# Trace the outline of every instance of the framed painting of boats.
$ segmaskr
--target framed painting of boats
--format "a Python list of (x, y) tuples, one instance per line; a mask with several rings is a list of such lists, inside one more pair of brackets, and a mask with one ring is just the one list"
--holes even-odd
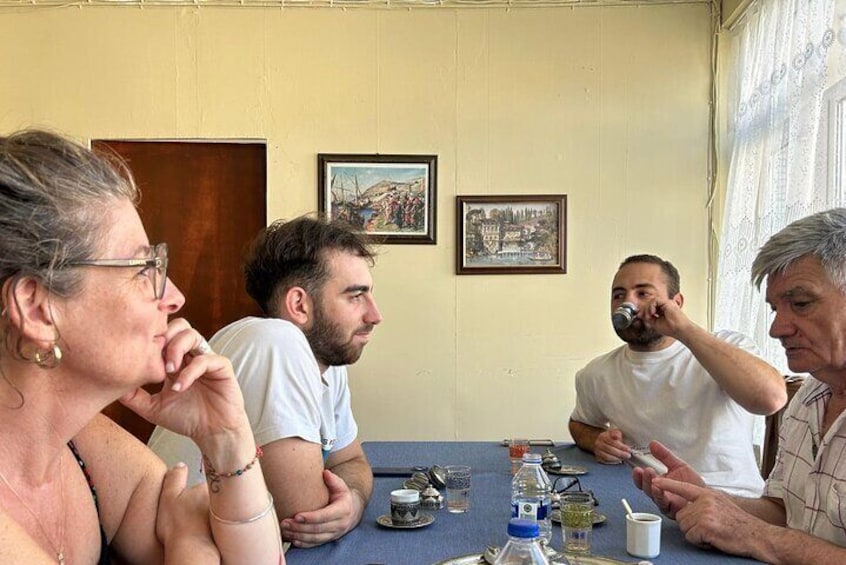
[(413, 244), (436, 244), (436, 201), (437, 155), (322, 154), (318, 156), (318, 211), (330, 218), (343, 220), (380, 243)]
[(457, 235), (456, 274), (566, 274), (566, 195), (511, 195), (507, 196), (457, 196)]

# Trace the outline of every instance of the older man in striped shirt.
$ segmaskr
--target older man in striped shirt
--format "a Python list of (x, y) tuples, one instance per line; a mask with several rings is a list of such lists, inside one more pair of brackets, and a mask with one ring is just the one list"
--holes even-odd
[(632, 475), (637, 486), (654, 499), (661, 511), (677, 521), (690, 543), (771, 563), (802, 564), (846, 563), (846, 208), (838, 208), (810, 216), (794, 222), (769, 239), (761, 249), (752, 266), (752, 279), (758, 287), (767, 278), (766, 300), (774, 312), (770, 335), (782, 342), (791, 371), (810, 374), (785, 411), (779, 436), (780, 442), (776, 463), (760, 498), (733, 497), (705, 487), (701, 478), (692, 468), (657, 442), (651, 445), (652, 453), (666, 464), (669, 470), (662, 478), (650, 469), (635, 469)]

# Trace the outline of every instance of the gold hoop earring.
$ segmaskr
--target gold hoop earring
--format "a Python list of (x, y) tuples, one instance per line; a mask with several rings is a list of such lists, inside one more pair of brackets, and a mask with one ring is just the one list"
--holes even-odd
[(36, 351), (34, 355), (34, 361), (41, 369), (52, 369), (57, 367), (61, 362), (63, 353), (60, 347), (56, 342), (47, 351)]

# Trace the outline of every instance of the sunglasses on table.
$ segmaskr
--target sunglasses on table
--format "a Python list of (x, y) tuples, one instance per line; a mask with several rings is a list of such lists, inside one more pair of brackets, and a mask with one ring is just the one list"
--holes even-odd
[[(574, 476), (558, 476), (552, 484), (552, 492), (556, 493), (560, 495), (567, 492), (582, 492), (590, 494), (594, 502), (594, 506), (598, 506), (599, 502), (594, 493), (593, 490), (583, 490), (582, 486), (578, 478)], [(558, 483), (563, 479), (571, 481), (561, 488), (558, 488)]]

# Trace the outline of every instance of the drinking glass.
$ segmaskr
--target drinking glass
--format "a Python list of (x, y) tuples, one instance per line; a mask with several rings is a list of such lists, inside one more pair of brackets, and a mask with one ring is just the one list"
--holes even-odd
[(524, 454), (530, 451), (529, 439), (513, 438), (508, 441), (509, 456), (511, 463), (511, 469), (512, 475), (516, 474), (522, 464), (522, 458)]
[(463, 513), (469, 511), (470, 505), (471, 467), (464, 465), (450, 465), (445, 467), (447, 498), (447, 510), (452, 513)]
[(584, 492), (566, 493), (561, 496), (560, 505), (560, 514), (563, 538), (563, 551), (567, 553), (590, 553), (593, 518), (594, 501), (590, 493)]

